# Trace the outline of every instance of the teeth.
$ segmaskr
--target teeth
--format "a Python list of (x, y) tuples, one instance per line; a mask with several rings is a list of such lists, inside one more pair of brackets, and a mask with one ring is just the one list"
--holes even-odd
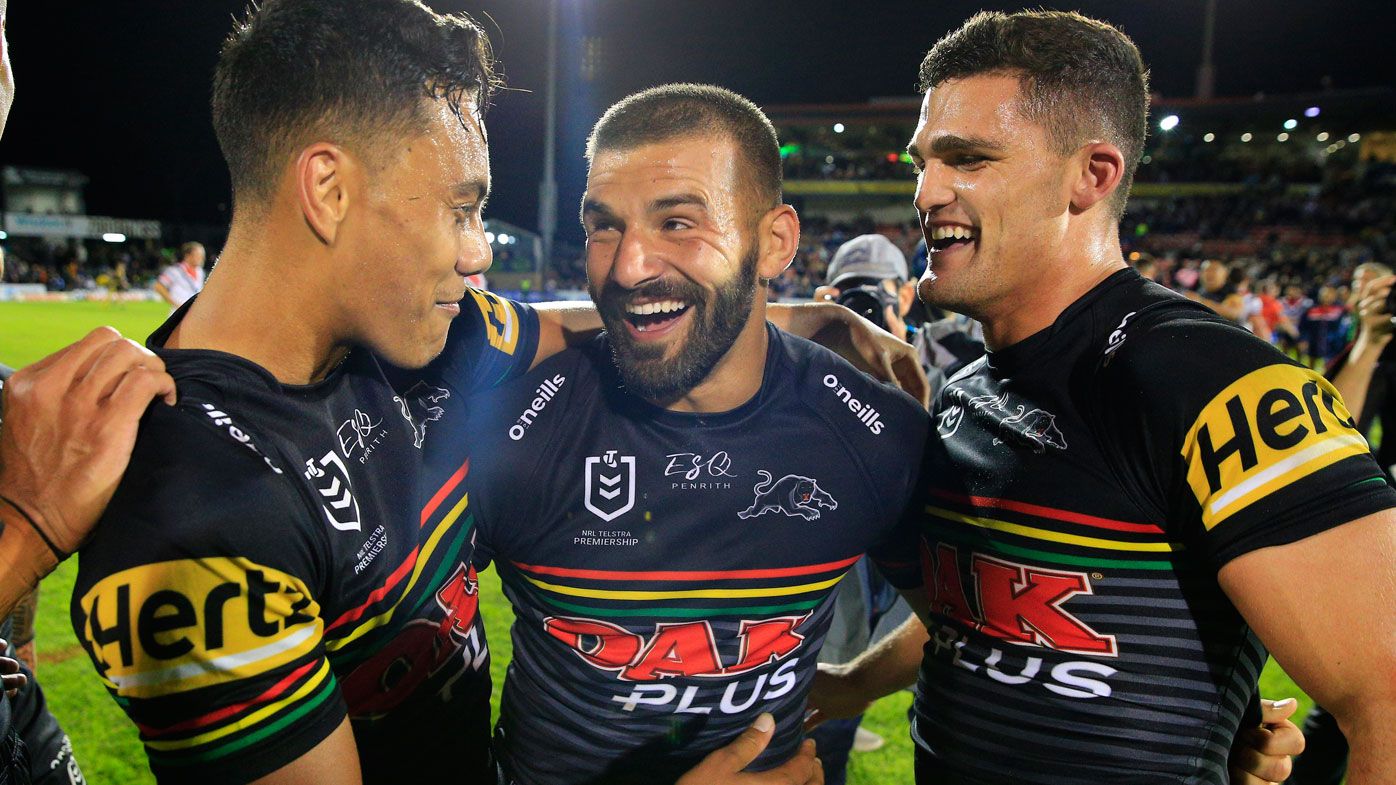
[(940, 225), (932, 227), (931, 235), (933, 240), (940, 240), (951, 239), (964, 240), (973, 239), (976, 235), (975, 230), (969, 227)]
[(632, 304), (626, 306), (626, 311), (631, 314), (638, 315), (648, 315), (658, 313), (669, 313), (682, 310), (687, 307), (685, 302), (674, 300), (666, 300), (636, 305)]

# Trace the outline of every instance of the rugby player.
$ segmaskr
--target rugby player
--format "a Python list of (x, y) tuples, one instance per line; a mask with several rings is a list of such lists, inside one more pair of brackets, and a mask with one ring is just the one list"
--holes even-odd
[[(481, 216), (490, 181), (482, 113), (494, 82), (488, 41), (473, 21), (402, 0), (267, 0), (228, 39), (215, 74), (213, 119), (234, 187), (234, 219), (215, 276), (150, 339), (182, 390), (177, 408), (155, 410), (144, 422), (130, 468), (84, 554), (72, 602), (72, 623), (107, 687), (140, 729), (153, 770), (162, 782), (493, 781), (488, 748), (488, 660), (471, 558), (472, 520), (462, 481), (468, 466), (426, 466), (422, 458), (442, 448), (441, 423), (450, 404), (519, 374), (598, 320), (591, 308), (538, 311), (465, 287), (464, 277), (484, 270), (490, 259)], [(718, 777), (770, 734), (763, 723), (707, 769)], [(763, 782), (803, 782), (817, 767), (806, 753)], [(811, 329), (843, 314), (801, 308), (791, 319)], [(888, 365), (890, 344), (870, 331), (855, 338)]]
[[(1396, 641), (1384, 623), (1396, 585), (1396, 500), (1333, 386), (1249, 333), (1126, 269), (1117, 229), (1146, 130), (1147, 78), (1136, 47), (1117, 29), (1073, 13), (980, 13), (934, 46), (921, 67), (924, 103), (909, 151), (920, 170), (915, 201), (932, 255), (919, 289), (922, 298), (982, 321), (989, 354), (950, 381), (933, 408), (944, 451), (930, 454), (914, 522), (922, 568), (892, 577), (919, 596), (930, 638), (926, 647), (891, 645), (822, 679), (820, 705), (836, 717), (864, 698), (900, 687), (920, 663), (913, 724), (918, 782), (1227, 782), (1227, 755), (1269, 648), (1300, 685), (1334, 713), (1353, 745), (1351, 783), (1396, 782), (1396, 765), (1379, 712), (1396, 690)], [(1263, 778), (1284, 779), (1285, 762)]]
[(781, 163), (775, 130), (754, 103), (712, 85), (669, 85), (632, 95), (607, 110), (588, 142), (589, 177), (581, 215), (587, 237), (588, 289), (607, 328), (593, 343), (563, 352), (468, 408), (459, 451), (470, 456), (477, 567), (493, 559), (515, 610), (512, 658), (505, 684), (496, 747), (509, 780), (520, 785), (668, 783), (767, 711), (775, 716), (775, 738), (753, 768), (769, 768), (791, 758), (801, 743), (804, 701), (842, 574), (894, 527), (912, 488), (929, 420), (918, 401), (870, 379), (827, 350), (766, 323), (767, 284), (790, 264), (799, 240), (798, 217), (781, 199)]

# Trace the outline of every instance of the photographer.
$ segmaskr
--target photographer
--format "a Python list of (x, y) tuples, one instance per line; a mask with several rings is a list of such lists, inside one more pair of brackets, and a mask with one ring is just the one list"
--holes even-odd
[(815, 301), (834, 301), (883, 326), (891, 333), (914, 346), (927, 376), (932, 399), (949, 376), (984, 353), (982, 331), (977, 323), (964, 316), (943, 312), (936, 314), (942, 318), (919, 323), (919, 319), (907, 322), (913, 313), (924, 313), (916, 294), (917, 279), (909, 278), (907, 260), (900, 250), (885, 236), (873, 233), (854, 237), (838, 248), (825, 274), (829, 283), (815, 290)]

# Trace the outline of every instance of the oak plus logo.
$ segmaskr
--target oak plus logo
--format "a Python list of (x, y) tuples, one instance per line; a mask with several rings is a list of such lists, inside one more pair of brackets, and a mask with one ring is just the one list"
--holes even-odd
[(585, 491), (584, 502), (585, 508), (606, 522), (614, 520), (633, 508), (635, 499), (635, 458), (631, 456), (618, 456), (616, 450), (607, 450), (603, 456), (586, 458), (585, 469)]

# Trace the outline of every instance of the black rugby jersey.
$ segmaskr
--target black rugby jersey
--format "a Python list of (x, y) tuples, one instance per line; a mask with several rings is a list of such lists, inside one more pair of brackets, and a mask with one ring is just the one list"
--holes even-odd
[(1257, 548), (1288, 543), (1396, 504), (1335, 390), (1317, 374), (1207, 310), (1123, 269), (1068, 308), (1051, 327), (969, 366), (938, 396), (923, 491), (913, 514), (920, 529), (921, 575), (896, 577), (904, 585), (924, 584), (933, 620), (917, 687), (913, 735), (918, 747), (918, 783), (1227, 783), (1227, 755), (1267, 654), (1216, 582), (1218, 570), (1232, 558)]
[(837, 583), (859, 557), (894, 528), (913, 486), (929, 416), (911, 397), (869, 379), (823, 348), (770, 327), (768, 357), (760, 390), (748, 403), (723, 414), (691, 414), (664, 410), (623, 392), (604, 336), (585, 348), (568, 350), (470, 409), (471, 491), (480, 536), (477, 565), (493, 558), (515, 612), (512, 658), (504, 688), (495, 750), (517, 784), (670, 783), (708, 752), (729, 742), (765, 710), (777, 718), (775, 737), (754, 768), (768, 768), (789, 759), (800, 741), (805, 699), (829, 622)]
[(311, 749), (350, 716), (366, 782), (490, 782), (488, 656), (471, 559), (473, 533), (462, 462), (426, 465), (424, 457), (443, 447), (443, 427), (463, 421), (465, 396), (525, 371), (535, 352), (538, 325), (531, 309), (473, 290), (451, 328), (445, 353), (423, 372), (386, 370), (368, 350), (355, 349), (323, 381), (307, 386), (284, 385), (248, 360), (215, 351), (160, 349), (182, 310), (149, 341), (179, 385), (178, 407), (155, 406), (143, 422), (130, 467), (92, 539), (83, 549), (71, 608), (73, 626), (109, 691), (139, 728), (153, 770), (161, 782), (242, 783), (276, 770)]

